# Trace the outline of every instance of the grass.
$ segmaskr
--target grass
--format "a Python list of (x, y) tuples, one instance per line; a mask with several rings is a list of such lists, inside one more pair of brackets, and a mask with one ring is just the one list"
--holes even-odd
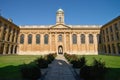
[(38, 57), (40, 56), (37, 55), (6, 55), (4, 56), (0, 56), (0, 80), (3, 79), (21, 79), (20, 66), (21, 68), (22, 64), (25, 64), (23, 63), (27, 64), (31, 62), (37, 58)]
[[(85, 56), (87, 61), (87, 65), (91, 65), (93, 61), (93, 58), (100, 59), (105, 62), (106, 66), (108, 70), (107, 74), (106, 75), (106, 80), (120, 80), (120, 56), (116, 56), (102, 55), (98, 55), (94, 56), (92, 55), (88, 55), (86, 56)], [(80, 57), (79, 55), (78, 57)]]
[[(0, 56), (0, 80), (5, 79), (12, 79), (16, 80), (15, 79), (19, 80), (17, 79), (21, 80), (21, 76), (20, 69), (21, 65), (25, 63), (27, 64), (31, 62), (37, 58), (37, 57), (41, 57), (37, 55), (18, 55), (20, 56), (16, 55), (8, 55), (6, 56)], [(120, 72), (120, 56), (112, 56), (104, 55), (88, 56), (89, 55), (85, 56), (87, 60), (87, 64), (90, 65), (91, 65), (93, 61), (93, 57), (98, 58), (96, 59), (100, 59), (100, 57), (102, 61), (105, 61), (106, 65), (107, 68), (109, 69), (107, 74), (106, 75), (106, 80), (120, 80), (120, 76), (119, 78)]]

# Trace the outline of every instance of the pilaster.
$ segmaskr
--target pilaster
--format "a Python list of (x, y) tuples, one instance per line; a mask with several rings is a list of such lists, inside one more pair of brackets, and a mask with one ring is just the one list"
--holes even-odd
[(78, 32), (77, 37), (77, 48), (78, 46), (77, 51), (81, 50), (80, 49), (80, 34)]
[(70, 53), (72, 53), (72, 33), (70, 33)]
[(66, 52), (66, 34), (64, 32), (64, 52)]
[(86, 48), (86, 52), (89, 52), (89, 37), (88, 33), (85, 34), (85, 38)]

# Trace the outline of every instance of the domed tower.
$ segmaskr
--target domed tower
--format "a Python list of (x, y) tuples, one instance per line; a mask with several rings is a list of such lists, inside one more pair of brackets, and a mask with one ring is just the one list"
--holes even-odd
[(56, 15), (56, 24), (64, 24), (64, 11), (62, 9), (58, 9)]

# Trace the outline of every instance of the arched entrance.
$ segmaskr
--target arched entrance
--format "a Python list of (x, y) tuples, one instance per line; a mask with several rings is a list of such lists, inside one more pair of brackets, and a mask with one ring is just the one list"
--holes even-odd
[(63, 54), (63, 48), (61, 44), (59, 47), (58, 45), (58, 54)]

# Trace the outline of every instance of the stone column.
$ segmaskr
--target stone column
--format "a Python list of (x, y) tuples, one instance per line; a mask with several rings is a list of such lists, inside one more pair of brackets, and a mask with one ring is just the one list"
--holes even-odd
[(70, 31), (70, 53), (72, 53), (72, 33)]
[(32, 33), (32, 42), (31, 47), (31, 51), (35, 51), (35, 50), (34, 46), (36, 45), (36, 34), (34, 33)]
[(12, 42), (13, 30), (11, 30), (10, 35), (10, 42)]
[(80, 36), (78, 32), (77, 37), (77, 50), (79, 53), (80, 45)]
[(4, 44), (3, 54), (6, 54), (7, 44)]
[(8, 37), (9, 33), (9, 28), (7, 28), (6, 31), (5, 37), (5, 41), (7, 41), (7, 40), (9, 36)]
[(15, 54), (15, 45), (13, 45), (13, 53), (11, 54)]
[(44, 33), (42, 33), (41, 36), (41, 42), (40, 40), (41, 44), (41, 49), (39, 50), (45, 51), (43, 50), (44, 48)]
[(66, 52), (66, 35), (64, 31), (64, 52)]
[(49, 40), (49, 44), (50, 52), (51, 54), (51, 46), (52, 48), (51, 43), (52, 39), (51, 41), (52, 37), (51, 39), (51, 33), (49, 33), (49, 37), (50, 35)]
[(14, 36), (14, 38), (13, 42), (16, 43), (17, 33), (15, 33)]
[(2, 40), (2, 39), (4, 35), (3, 36), (4, 30), (4, 24), (2, 22), (1, 29), (0, 40)]
[(55, 39), (56, 51), (58, 54), (58, 44), (57, 43), (58, 39), (58, 35), (59, 34), (55, 33)]
[(94, 47), (94, 52), (98, 52), (98, 45), (97, 38), (97, 34), (93, 34)]
[(85, 38), (86, 50), (85, 52), (89, 52), (89, 36), (87, 32), (85, 35)]
[(11, 54), (11, 45), (9, 45), (9, 49), (8, 54)]
[(27, 51), (28, 39), (28, 34), (26, 34), (28, 33), (24, 34), (24, 51)]

